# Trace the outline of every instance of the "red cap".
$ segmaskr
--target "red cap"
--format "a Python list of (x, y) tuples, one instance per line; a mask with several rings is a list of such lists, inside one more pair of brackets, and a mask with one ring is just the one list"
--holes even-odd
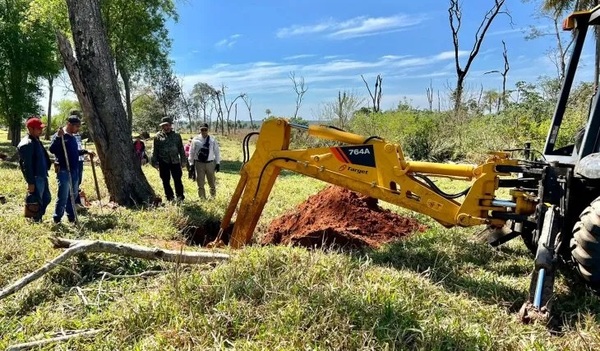
[(40, 119), (36, 117), (32, 117), (27, 120), (26, 125), (27, 128), (44, 128), (45, 126)]

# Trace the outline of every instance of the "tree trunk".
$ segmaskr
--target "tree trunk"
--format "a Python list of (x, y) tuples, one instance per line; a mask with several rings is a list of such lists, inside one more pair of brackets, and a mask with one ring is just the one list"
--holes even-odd
[(99, 0), (78, 1), (74, 0), (67, 0), (70, 21), (77, 58), (73, 57), (73, 53), (70, 43), (62, 33), (56, 33), (61, 55), (82, 109), (98, 154), (107, 189), (112, 201), (124, 206), (133, 206), (137, 204), (150, 203), (154, 200), (155, 194), (139, 165), (135, 165), (135, 157), (129, 124), (120, 96), (116, 74), (113, 68), (114, 64), (100, 10)]
[[(16, 147), (19, 143), (21, 139), (21, 125), (18, 118), (11, 118), (11, 123), (9, 127), (9, 132), (8, 136), (10, 141), (11, 141), (11, 145)], [(16, 121), (17, 123), (14, 122)]]
[(126, 69), (121, 67), (119, 70), (122, 78), (125, 94), (126, 111), (129, 127), (132, 130), (133, 120), (132, 104), (131, 97), (131, 79), (129, 74)]
[(53, 91), (53, 84), (54, 78), (51, 76), (48, 77), (49, 93), (48, 105), (47, 118), (47, 125), (46, 129), (45, 138), (47, 140), (49, 140), (51, 135), (53, 131), (52, 124), (52, 113)]
[(454, 94), (454, 109), (455, 113), (458, 113), (461, 108), (463, 95), (464, 85), (464, 75), (459, 72), (458, 74), (457, 81), (457, 85)]

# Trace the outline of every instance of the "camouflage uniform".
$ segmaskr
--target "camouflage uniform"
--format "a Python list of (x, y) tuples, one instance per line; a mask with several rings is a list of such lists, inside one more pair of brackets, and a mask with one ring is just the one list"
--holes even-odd
[(160, 130), (154, 138), (154, 144), (151, 162), (154, 167), (158, 166), (166, 198), (170, 201), (174, 199), (174, 194), (170, 184), (170, 178), (172, 174), (174, 182), (175, 190), (178, 200), (184, 200), (184, 190), (182, 180), (182, 165), (185, 165), (186, 158), (181, 135), (173, 131), (166, 133)]

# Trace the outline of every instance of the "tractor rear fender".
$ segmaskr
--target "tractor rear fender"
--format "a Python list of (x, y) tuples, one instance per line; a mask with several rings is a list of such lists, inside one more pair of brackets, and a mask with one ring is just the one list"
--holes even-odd
[(600, 153), (593, 153), (586, 156), (580, 160), (575, 167), (574, 171), (575, 175), (580, 176), (587, 179), (600, 179)]

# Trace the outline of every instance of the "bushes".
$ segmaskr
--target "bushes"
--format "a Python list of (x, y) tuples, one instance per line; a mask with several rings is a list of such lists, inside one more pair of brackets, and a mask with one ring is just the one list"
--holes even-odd
[[(511, 97), (511, 101), (507, 102), (499, 112), (484, 113), (490, 109), (480, 108), (465, 108), (456, 113), (452, 111), (437, 112), (417, 109), (403, 103), (398, 109), (375, 114), (358, 113), (351, 121), (352, 130), (357, 133), (367, 135), (378, 135), (391, 142), (400, 143), (406, 156), (416, 160), (474, 162), (483, 162), (488, 156), (489, 152), (522, 147), (525, 142), (531, 142), (534, 149), (541, 150), (546, 139), (556, 102), (556, 94), (550, 94), (547, 87), (555, 85), (552, 80), (542, 79), (536, 84), (518, 83)], [(593, 89), (589, 83), (583, 83), (573, 88), (558, 137), (556, 148), (572, 144), (577, 131), (585, 125)]]

